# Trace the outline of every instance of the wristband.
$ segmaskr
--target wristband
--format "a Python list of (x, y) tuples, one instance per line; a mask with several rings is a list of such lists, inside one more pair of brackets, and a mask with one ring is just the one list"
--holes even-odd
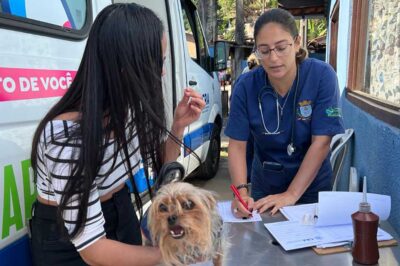
[(236, 187), (237, 190), (244, 188), (246, 188), (247, 191), (249, 191), (249, 184), (241, 184), (237, 186)]

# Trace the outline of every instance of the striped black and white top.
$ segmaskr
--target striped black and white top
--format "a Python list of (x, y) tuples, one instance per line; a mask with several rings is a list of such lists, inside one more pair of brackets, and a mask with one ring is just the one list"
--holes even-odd
[[(71, 130), (79, 125), (71, 121), (61, 120), (53, 120), (48, 123), (42, 133), (38, 147), (38, 169), (37, 190), (40, 197), (60, 204), (62, 195), (67, 182), (71, 175), (71, 169), (77, 161), (77, 157), (80, 147), (80, 140), (72, 140), (68, 138)], [(83, 230), (75, 238), (71, 239), (77, 250), (80, 251), (92, 244), (106, 234), (103, 226), (105, 222), (102, 211), (99, 197), (106, 194), (123, 183), (128, 179), (127, 164), (122, 151), (117, 148), (114, 140), (104, 144), (105, 152), (104, 157), (97, 176), (91, 188), (88, 207), (87, 220)], [(70, 233), (74, 229), (79, 203), (77, 197), (73, 197), (67, 208), (63, 213), (63, 217), (66, 228)], [(129, 152), (133, 175), (139, 170), (141, 159), (137, 137), (136, 134), (130, 143)], [(117, 160), (114, 162), (113, 155), (118, 152)]]

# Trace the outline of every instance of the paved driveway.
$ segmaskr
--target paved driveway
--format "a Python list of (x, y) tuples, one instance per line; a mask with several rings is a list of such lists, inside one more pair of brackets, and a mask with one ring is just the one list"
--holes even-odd
[[(228, 200), (232, 199), (232, 192), (229, 187), (231, 183), (229, 174), (228, 169), (228, 155), (227, 151), (228, 145), (228, 138), (223, 134), (224, 126), (221, 134), (221, 156), (219, 169), (216, 175), (213, 179), (205, 181), (193, 178), (186, 179), (186, 181), (192, 184), (205, 189), (217, 192), (219, 196), (217, 200)], [(226, 124), (226, 118), (224, 118), (224, 125)]]

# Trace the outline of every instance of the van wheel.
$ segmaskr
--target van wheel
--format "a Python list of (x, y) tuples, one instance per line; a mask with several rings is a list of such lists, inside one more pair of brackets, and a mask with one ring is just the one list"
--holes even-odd
[(220, 128), (218, 125), (214, 125), (214, 127), (212, 133), (209, 147), (206, 159), (199, 168), (199, 173), (198, 171), (197, 177), (204, 180), (208, 180), (214, 177), (216, 174), (219, 168), (220, 156), (221, 145)]

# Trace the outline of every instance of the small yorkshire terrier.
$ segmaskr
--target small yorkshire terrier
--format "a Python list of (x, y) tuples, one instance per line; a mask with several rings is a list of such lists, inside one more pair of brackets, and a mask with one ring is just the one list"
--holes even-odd
[(151, 233), (152, 243), (160, 248), (165, 265), (186, 265), (213, 260), (214, 265), (221, 265), (222, 261), (222, 220), (217, 211), (217, 205), (214, 193), (194, 186), (188, 183), (182, 182), (175, 182), (163, 186), (158, 190), (149, 211), (148, 224)]

